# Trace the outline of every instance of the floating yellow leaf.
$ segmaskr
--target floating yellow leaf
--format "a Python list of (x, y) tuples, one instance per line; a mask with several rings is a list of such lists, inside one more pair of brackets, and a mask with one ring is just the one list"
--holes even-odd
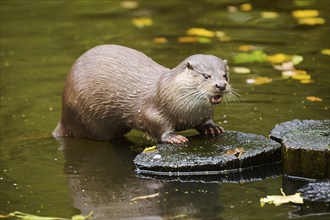
[(211, 39), (206, 37), (199, 37), (197, 38), (199, 43), (211, 43)]
[(240, 5), (240, 9), (243, 11), (251, 11), (252, 9), (252, 5), (248, 3), (245, 3)]
[(300, 195), (302, 194), (300, 193), (295, 193), (294, 195), (290, 195), (286, 196), (281, 187), (281, 191), (282, 195), (272, 195), (268, 196), (265, 198), (260, 198), (260, 204), (262, 208), (265, 204), (266, 203), (273, 204), (276, 206), (278, 206), (282, 204), (291, 202), (294, 203), (299, 204), (303, 204), (303, 199)]
[(306, 75), (302, 74), (296, 74), (298, 75), (294, 75), (290, 78), (298, 80), (310, 80), (311, 78), (311, 76), (307, 74)]
[(292, 16), (296, 18), (306, 18), (315, 17), (319, 16), (319, 11), (317, 10), (294, 10), (296, 11), (292, 11)]
[(268, 61), (272, 63), (282, 63), (288, 61), (292, 59), (292, 56), (290, 55), (280, 53), (278, 54), (272, 55), (268, 55), (267, 58)]
[(292, 61), (294, 65), (298, 65), (300, 63), (304, 60), (303, 56), (298, 55), (294, 55), (292, 58)]
[(243, 67), (234, 67), (232, 68), (235, 73), (242, 74), (247, 74), (251, 73), (251, 70), (249, 68)]
[(330, 57), (330, 49), (323, 49), (322, 51), (321, 49), (321, 54), (325, 55), (329, 55)]
[(153, 42), (159, 44), (163, 44), (168, 42), (167, 38), (163, 37), (155, 37), (153, 40)]
[(204, 28), (191, 28), (187, 30), (187, 35), (198, 36), (205, 37), (209, 37), (211, 38), (215, 36), (216, 35), (214, 31), (211, 31)]
[(279, 14), (276, 12), (261, 12), (261, 17), (267, 19), (274, 19), (279, 17)]
[(294, 73), (291, 77), (292, 79), (301, 80), (309, 80), (311, 79), (311, 75), (307, 74), (308, 73), (304, 70), (294, 70), (295, 75)]
[(315, 102), (319, 102), (323, 101), (323, 99), (315, 96), (309, 96), (305, 97), (306, 99), (306, 100)]
[(258, 62), (265, 62), (267, 60), (267, 56), (263, 51), (259, 50), (255, 50), (249, 53), (244, 53), (246, 52), (239, 53), (234, 56), (234, 62), (237, 63), (241, 63)]
[(143, 152), (152, 152), (156, 150), (158, 148), (155, 146), (151, 146), (153, 147), (148, 147), (143, 150)]
[(230, 37), (227, 36), (225, 32), (221, 31), (217, 31), (216, 30), (215, 35), (219, 40), (219, 41), (224, 42), (226, 41), (230, 41)]
[[(54, 217), (39, 216), (25, 213), (17, 211), (14, 212), (9, 214), (5, 216), (4, 215), (0, 215), (0, 218), (11, 218), (15, 217), (15, 219), (36, 220), (70, 220), (66, 218)], [(76, 215), (72, 216), (71, 220), (84, 220), (93, 219), (93, 212), (90, 212), (90, 214), (86, 216), (80, 215)]]
[(325, 19), (317, 17), (313, 18), (315, 17), (311, 17), (309, 18), (304, 18), (298, 19), (298, 23), (302, 25), (316, 25), (325, 24)]
[(131, 201), (141, 200), (144, 199), (153, 198), (159, 196), (160, 193), (156, 193), (154, 194), (143, 196), (136, 197), (131, 199)]
[(198, 38), (196, 37), (190, 36), (186, 36), (184, 37), (179, 37), (178, 40), (179, 43), (193, 43), (198, 42)]
[(306, 84), (314, 82), (311, 79), (311, 75), (310, 75), (304, 70), (299, 70), (293, 69), (291, 70), (287, 70), (282, 72), (282, 77), (285, 78), (291, 78), (296, 80), (300, 80), (301, 83)]
[(133, 25), (134, 25), (139, 28), (142, 28), (146, 26), (150, 26), (153, 25), (153, 20), (151, 18), (147, 17), (143, 17), (139, 18), (135, 18), (133, 19), (132, 20)]
[(304, 79), (299, 81), (301, 82), (299, 83), (306, 84), (312, 83), (315, 81), (311, 79)]
[(240, 45), (238, 48), (239, 51), (247, 52), (250, 51), (257, 49), (255, 46), (251, 45)]
[(216, 31), (215, 34), (216, 37), (221, 38), (226, 37), (226, 33), (222, 31)]
[(255, 78), (248, 79), (245, 81), (249, 84), (259, 85), (271, 83), (273, 80), (272, 78), (264, 77), (257, 77)]
[(138, 2), (134, 1), (122, 1), (120, 4), (121, 7), (127, 9), (134, 9), (138, 7)]
[(210, 43), (211, 41), (211, 39), (210, 38), (202, 37), (188, 36), (184, 36), (186, 37), (179, 37), (178, 40), (179, 43), (197, 43), (195, 42), (202, 43)]

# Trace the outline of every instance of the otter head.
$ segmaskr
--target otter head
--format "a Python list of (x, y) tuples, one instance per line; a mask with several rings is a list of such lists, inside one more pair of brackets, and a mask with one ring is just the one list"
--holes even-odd
[(202, 96), (204, 101), (206, 101), (212, 104), (219, 104), (222, 100), (223, 96), (231, 91), (231, 87), (229, 83), (229, 77), (227, 61), (212, 55), (201, 55), (197, 54), (189, 57), (181, 63), (185, 66), (185, 70), (180, 73), (176, 76), (177, 80), (182, 83), (182, 88), (186, 87), (191, 89), (195, 89), (197, 95)]

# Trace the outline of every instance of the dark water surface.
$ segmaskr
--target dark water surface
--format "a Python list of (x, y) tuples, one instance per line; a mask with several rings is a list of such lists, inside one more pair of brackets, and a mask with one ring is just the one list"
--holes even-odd
[[(305, 59), (297, 68), (305, 70), (312, 76), (313, 83), (303, 84), (296, 80), (282, 79), (279, 71), (274, 70), (270, 63), (255, 63), (242, 65), (251, 68), (252, 73), (245, 75), (231, 72), (231, 83), (241, 94), (240, 103), (231, 105), (222, 104), (216, 108), (215, 120), (227, 129), (253, 133), (267, 136), (275, 124), (292, 119), (329, 119), (329, 96), (330, 71), (329, 56), (319, 53), (323, 49), (329, 48), (329, 20), (330, 2), (326, 0), (267, 0), (141, 1), (136, 9), (121, 8), (121, 1), (65, 1), (55, 0), (45, 1), (1, 0), (1, 175), (0, 215), (17, 210), (37, 215), (69, 217), (80, 213), (87, 214), (92, 210), (96, 219), (118, 219), (122, 218), (141, 219), (285, 219), (295, 216), (309, 213), (308, 207), (288, 204), (276, 207), (270, 204), (260, 208), (259, 198), (279, 193), (283, 183), (281, 175), (257, 181), (237, 183), (223, 182), (219, 183), (167, 181), (138, 178), (135, 174), (133, 160), (138, 151), (153, 144), (144, 139), (142, 133), (134, 131), (127, 136), (129, 140), (110, 143), (73, 139), (65, 140), (61, 143), (50, 136), (60, 117), (61, 105), (61, 93), (65, 78), (73, 62), (86, 50), (99, 44), (111, 43), (124, 45), (142, 51), (164, 66), (173, 67), (189, 55), (197, 53), (213, 54), (228, 59), (231, 67), (237, 65), (233, 63), (233, 57), (240, 45), (252, 44), (261, 48), (268, 54), (284, 53), (301, 55)], [(231, 38), (224, 43), (214, 39), (209, 43), (179, 43), (176, 38), (186, 35), (186, 30), (193, 27), (200, 27), (223, 31)], [(297, 9), (317, 9), (326, 24), (311, 26), (299, 26), (291, 11)], [(261, 85), (248, 85), (245, 80), (255, 76), (266, 76), (273, 79), (272, 83)], [(132, 24), (132, 18), (148, 16), (154, 21), (152, 26), (138, 28)], [(251, 11), (231, 13), (226, 10), (229, 5), (238, 6), (247, 1), (254, 7)], [(262, 11), (274, 11), (280, 13), (277, 19), (266, 19), (259, 16)], [(150, 199), (131, 201), (132, 198), (160, 192), (160, 196)], [(156, 37), (167, 37), (168, 43), (159, 45), (152, 40)], [(305, 96), (315, 96), (321, 98), (320, 102), (306, 101)], [(325, 219), (330, 216), (310, 216), (304, 219)], [(196, 131), (185, 131), (185, 135), (195, 135)]]

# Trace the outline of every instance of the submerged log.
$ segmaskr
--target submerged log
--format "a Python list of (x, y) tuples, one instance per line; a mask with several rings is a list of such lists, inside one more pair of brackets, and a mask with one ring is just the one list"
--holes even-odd
[(330, 120), (293, 120), (279, 124), (271, 131), (270, 138), (282, 144), (282, 161), (285, 174), (301, 177), (314, 178), (330, 178)]
[(251, 169), (275, 163), (280, 161), (280, 145), (274, 141), (263, 136), (259, 135), (245, 133), (232, 131), (227, 131), (218, 137), (207, 137), (205, 138), (200, 136), (194, 137), (187, 143), (178, 145), (164, 144), (157, 145), (156, 150), (147, 151), (137, 155), (134, 161), (136, 168), (136, 173), (151, 176), (197, 176), (239, 173)]

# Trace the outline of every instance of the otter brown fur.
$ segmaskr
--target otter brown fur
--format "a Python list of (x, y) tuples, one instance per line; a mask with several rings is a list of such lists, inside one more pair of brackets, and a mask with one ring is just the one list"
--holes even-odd
[(62, 114), (60, 122), (53, 132), (54, 137), (64, 136), (85, 138), (99, 140), (111, 140), (124, 135), (132, 129), (136, 129), (145, 132), (147, 136), (158, 142), (175, 143), (180, 143), (188, 141), (186, 137), (176, 134), (177, 131), (193, 128), (204, 134), (221, 134), (224, 130), (212, 121), (214, 105), (220, 103), (224, 95), (230, 93), (231, 87), (228, 82), (228, 69), (226, 61), (212, 55), (192, 55), (183, 61), (173, 69), (163, 67), (141, 52), (126, 47), (115, 45), (101, 45), (87, 51), (75, 62), (65, 83), (62, 99)]

